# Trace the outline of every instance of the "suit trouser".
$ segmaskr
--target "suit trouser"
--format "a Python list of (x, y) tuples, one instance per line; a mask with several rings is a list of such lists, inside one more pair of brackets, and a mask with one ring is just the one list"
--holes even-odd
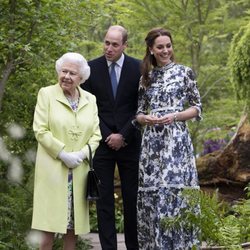
[(98, 176), (101, 181), (100, 191), (101, 195), (101, 199), (97, 203), (98, 231), (101, 244), (103, 250), (117, 250), (117, 240), (115, 222), (115, 211), (114, 188), (114, 180), (115, 166), (117, 165), (120, 177), (123, 203), (124, 221), (124, 228), (125, 242), (127, 249), (138, 249), (137, 230), (137, 221), (136, 206), (137, 200), (138, 178), (138, 170), (139, 150), (138, 143), (132, 144), (129, 148), (129, 145), (117, 151), (110, 149), (105, 143), (101, 142), (96, 152), (94, 159), (94, 167)]

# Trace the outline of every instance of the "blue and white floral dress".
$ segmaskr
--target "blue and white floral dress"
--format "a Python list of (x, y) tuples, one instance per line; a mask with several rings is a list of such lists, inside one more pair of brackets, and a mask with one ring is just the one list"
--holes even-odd
[[(139, 249), (148, 250), (185, 250), (190, 249), (195, 245), (198, 249), (199, 243), (197, 235), (197, 230), (193, 230), (182, 227), (167, 230), (162, 227), (162, 219), (167, 218), (173, 218), (179, 215), (181, 211), (187, 207), (186, 199), (182, 196), (182, 191), (188, 188), (195, 189), (199, 189), (195, 159), (193, 153), (193, 148), (186, 122), (184, 121), (177, 121), (169, 125), (164, 125), (144, 126), (139, 168), (139, 180), (138, 201), (137, 205), (138, 213), (138, 229)], [(141, 84), (139, 90), (139, 98), (137, 114), (153, 114), (157, 116), (162, 116), (168, 113), (179, 112), (185, 109), (187, 105), (197, 108), (199, 114), (196, 120), (201, 120), (201, 107), (200, 96), (196, 84), (193, 71), (188, 67), (173, 63), (171, 63), (160, 68), (157, 67), (152, 70), (151, 75), (152, 83), (150, 87), (145, 89)], [(199, 207), (198, 203), (194, 213), (199, 213)]]

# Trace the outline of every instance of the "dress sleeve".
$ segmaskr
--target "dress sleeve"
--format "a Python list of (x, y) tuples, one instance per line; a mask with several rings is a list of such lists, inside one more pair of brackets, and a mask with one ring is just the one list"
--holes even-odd
[(195, 78), (195, 75), (191, 68), (188, 68), (187, 66), (186, 73), (186, 78), (185, 76), (187, 83), (187, 94), (188, 102), (190, 106), (195, 108), (198, 110), (198, 114), (196, 118), (194, 119), (197, 121), (202, 120), (201, 111), (202, 113), (202, 107), (200, 95), (199, 91), (197, 87), (197, 82)]
[(141, 114), (147, 114), (148, 112), (148, 102), (146, 96), (146, 90), (144, 86), (142, 86), (141, 81), (140, 81), (138, 93), (138, 106), (137, 110), (136, 115)]
[[(140, 114), (147, 114), (148, 112), (148, 102), (146, 96), (146, 91), (145, 87), (143, 87), (140, 80), (138, 92), (138, 107), (137, 109), (136, 116)], [(140, 130), (142, 129), (142, 127), (140, 123), (135, 119), (132, 120), (132, 125), (136, 128)]]

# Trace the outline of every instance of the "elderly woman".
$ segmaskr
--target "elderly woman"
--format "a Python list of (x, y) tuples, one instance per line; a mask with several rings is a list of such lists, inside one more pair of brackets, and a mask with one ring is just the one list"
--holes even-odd
[(48, 249), (52, 249), (54, 237), (54, 233), (59, 233), (64, 234), (64, 250), (75, 249), (77, 235), (84, 234), (89, 232), (89, 208), (88, 203), (85, 198), (87, 174), (89, 169), (87, 159), (89, 153), (87, 145), (88, 143), (94, 152), (99, 144), (101, 137), (99, 127), (99, 122), (95, 97), (91, 94), (81, 89), (78, 84), (85, 82), (90, 74), (90, 69), (84, 57), (77, 53), (66, 53), (56, 61), (56, 70), (58, 74), (58, 83), (54, 85), (41, 88), (38, 95), (34, 116), (33, 129), (38, 142), (38, 146), (35, 170), (34, 193), (34, 203), (32, 225), (33, 229), (41, 230), (43, 236), (40, 245), (41, 250)]

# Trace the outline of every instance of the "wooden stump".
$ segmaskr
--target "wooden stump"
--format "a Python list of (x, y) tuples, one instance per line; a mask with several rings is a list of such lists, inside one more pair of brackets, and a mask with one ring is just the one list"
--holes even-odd
[(244, 115), (241, 120), (235, 134), (225, 148), (211, 153), (201, 157), (197, 158), (197, 166), (199, 178), (200, 186), (205, 188), (209, 187), (225, 189), (234, 187), (239, 189), (239, 192), (244, 193), (244, 189), (250, 181), (250, 126), (248, 116)]

